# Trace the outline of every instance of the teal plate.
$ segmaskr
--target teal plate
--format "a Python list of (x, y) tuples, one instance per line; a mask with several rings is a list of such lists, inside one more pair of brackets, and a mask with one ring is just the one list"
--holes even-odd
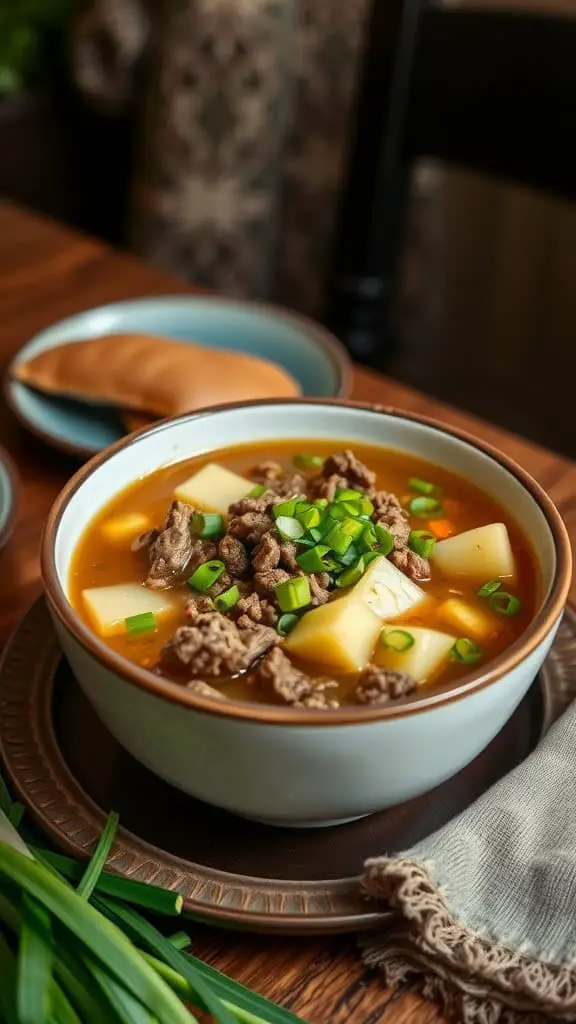
[(0, 448), (0, 549), (4, 548), (10, 537), (14, 523), (16, 507), (15, 471), (9, 458), (4, 450)]
[(299, 383), (304, 395), (320, 397), (346, 397), (350, 391), (351, 365), (346, 351), (330, 333), (311, 320), (280, 308), (261, 304), (198, 296), (175, 295), (154, 298), (123, 301), (91, 309), (58, 322), (35, 336), (19, 352), (8, 370), (6, 385), (7, 399), (16, 416), (29, 429), (48, 443), (80, 457), (91, 456), (118, 440), (125, 432), (119, 416), (109, 408), (45, 396), (12, 379), (13, 366), (44, 350), (75, 341), (113, 333), (147, 332), (215, 348), (243, 351), (275, 362), (287, 370)]

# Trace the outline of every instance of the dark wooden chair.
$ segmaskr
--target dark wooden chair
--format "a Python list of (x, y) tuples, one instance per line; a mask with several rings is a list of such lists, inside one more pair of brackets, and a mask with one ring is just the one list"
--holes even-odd
[(360, 362), (385, 368), (395, 346), (389, 315), (394, 288), (410, 171), (416, 158), (428, 155), (572, 197), (576, 196), (576, 149), (573, 145), (574, 112), (576, 108), (576, 21), (556, 15), (444, 8), (419, 0), (374, 0), (367, 30), (347, 184), (342, 203), (339, 233), (325, 319)]

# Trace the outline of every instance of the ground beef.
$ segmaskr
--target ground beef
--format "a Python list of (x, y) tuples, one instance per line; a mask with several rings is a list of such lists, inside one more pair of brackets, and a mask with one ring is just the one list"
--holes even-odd
[(193, 541), (188, 568), (188, 574), (190, 574), (202, 564), (207, 561), (218, 558), (218, 550), (217, 546), (213, 541), (206, 539), (197, 539)]
[(280, 543), (276, 536), (271, 532), (266, 532), (260, 539), (252, 554), (252, 563), (253, 567), (256, 572), (264, 572), (278, 567), (281, 553)]
[(327, 697), (325, 691), (337, 687), (337, 683), (331, 680), (314, 680), (294, 666), (280, 648), (276, 647), (265, 657), (254, 674), (254, 681), (262, 687), (265, 693), (290, 706), (324, 709), (338, 707), (338, 701)]
[(329, 456), (323, 466), (322, 474), (326, 479), (335, 474), (346, 480), (348, 488), (369, 491), (373, 488), (376, 480), (376, 474), (358, 459), (351, 450), (347, 449), (345, 451)]
[(232, 517), (229, 522), (228, 531), (232, 536), (251, 543), (257, 543), (263, 535), (271, 530), (274, 526), (274, 522), (273, 518), (265, 513), (253, 512), (248, 512), (238, 516)]
[(162, 589), (170, 587), (182, 579), (190, 561), (193, 551), (193, 541), (190, 531), (190, 521), (195, 510), (191, 505), (178, 501), (172, 501), (164, 526), (149, 548), (150, 564), (149, 573), (145, 585), (151, 588)]
[(270, 627), (258, 626), (249, 630), (241, 629), (232, 620), (217, 612), (207, 612), (197, 616), (194, 624), (180, 627), (163, 648), (161, 654), (162, 661), (191, 669), (195, 675), (222, 676), (234, 675), (246, 669), (280, 639)]
[(259, 484), (266, 486), (282, 499), (297, 496), (304, 496), (306, 492), (306, 479), (300, 474), (290, 470), (284, 470), (280, 463), (272, 461), (266, 461), (255, 466), (250, 472), (250, 478)]
[(212, 599), (204, 595), (194, 595), (186, 602), (185, 609), (186, 620), (190, 623), (195, 623), (197, 619), (200, 615), (214, 611), (214, 607)]
[(254, 624), (262, 624), (273, 627), (275, 626), (278, 620), (278, 613), (273, 604), (266, 599), (259, 597), (256, 593), (252, 593), (241, 598), (235, 607), (234, 612), (237, 624), (241, 628), (253, 628)]
[(280, 545), (280, 565), (285, 568), (291, 571), (296, 572), (300, 571), (296, 558), (298, 551), (297, 545), (290, 541), (283, 541)]
[(275, 599), (275, 588), (278, 584), (291, 578), (290, 573), (278, 568), (255, 573), (254, 579), (255, 588), (258, 595), (262, 597)]
[(223, 700), (226, 699), (223, 693), (200, 679), (192, 679), (186, 684), (188, 689), (201, 696)]
[(249, 566), (249, 559), (245, 548), (241, 541), (236, 537), (226, 534), (220, 541), (218, 547), (218, 553), (221, 560), (225, 563), (227, 571), (231, 576), (241, 578), (247, 573)]
[(416, 682), (408, 673), (389, 670), (370, 664), (362, 671), (355, 693), (357, 700), (364, 704), (384, 704), (413, 692), (416, 688)]
[(401, 551), (407, 547), (410, 531), (410, 527), (406, 513), (397, 497), (392, 493), (384, 491), (378, 491), (371, 499), (374, 505), (373, 520), (389, 530), (393, 537), (395, 550)]
[(374, 509), (373, 519), (377, 520), (384, 519), (397, 515), (407, 516), (397, 496), (391, 492), (380, 490), (374, 493), (371, 499)]
[(230, 516), (240, 516), (250, 512), (267, 512), (276, 505), (282, 502), (284, 499), (273, 491), (268, 490), (258, 497), (246, 497), (233, 504), (229, 508), (229, 512)]
[(424, 581), (430, 579), (431, 573), (429, 560), (419, 555), (407, 547), (403, 549), (393, 551), (390, 556), (390, 560), (396, 567), (413, 580)]
[(309, 486), (310, 495), (315, 499), (325, 499), (330, 503), (334, 501), (337, 489), (348, 489), (348, 482), (346, 478), (337, 474), (333, 474), (327, 477), (320, 475), (312, 479)]
[(329, 599), (330, 593), (328, 588), (330, 584), (330, 576), (326, 573), (310, 574), (308, 577), (312, 598), (311, 603), (311, 607), (317, 607), (326, 603)]
[(132, 540), (130, 547), (133, 552), (137, 552), (145, 548), (148, 548), (155, 542), (159, 535), (160, 531), (156, 529), (151, 529), (141, 534)]
[(215, 598), (234, 585), (235, 581), (229, 573), (226, 570), (208, 589), (206, 592), (211, 598)]

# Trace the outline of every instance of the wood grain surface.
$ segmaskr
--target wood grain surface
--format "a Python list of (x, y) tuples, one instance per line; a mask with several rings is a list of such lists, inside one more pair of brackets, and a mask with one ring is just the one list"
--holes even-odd
[[(0, 203), (0, 360), (2, 373), (12, 355), (34, 332), (67, 315), (104, 302), (139, 296), (189, 291), (189, 287), (93, 241), (6, 203)], [(313, 1024), (443, 1024), (443, 1018), (435, 1008), (407, 989), (392, 994), (360, 962), (353, 938), (308, 940), (256, 937), (197, 926), (194, 944), (195, 952), (231, 976), (288, 1007)], [(16, 422), (3, 401), (0, 407), (0, 440), (10, 452), (20, 475), (18, 520), (13, 538), (3, 557), (0, 581), (0, 640), (2, 644), (25, 609), (40, 592), (38, 546), (43, 522), (53, 499), (78, 464), (32, 438)], [(376, 374), (357, 369), (353, 396), (435, 416), (485, 438), (514, 458), (540, 481), (563, 512), (573, 540), (576, 536), (576, 464)]]

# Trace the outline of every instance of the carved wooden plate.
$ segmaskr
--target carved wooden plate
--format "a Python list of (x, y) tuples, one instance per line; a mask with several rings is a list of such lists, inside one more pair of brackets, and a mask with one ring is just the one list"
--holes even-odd
[(380, 925), (387, 914), (362, 894), (358, 882), (364, 858), (408, 846), (445, 823), (523, 759), (576, 694), (576, 612), (568, 611), (543, 672), (502, 732), (471, 765), (429, 794), (355, 823), (318, 830), (279, 829), (252, 823), (192, 799), (164, 783), (124, 752), (96, 717), (63, 659), (43, 601), (33, 607), (10, 639), (0, 666), (0, 751), (7, 775), (33, 817), (61, 849), (81, 858), (90, 854), (110, 808), (119, 811), (122, 824), (109, 864), (120, 874), (181, 892), (187, 914), (212, 923), (257, 931), (302, 934), (355, 931)]

